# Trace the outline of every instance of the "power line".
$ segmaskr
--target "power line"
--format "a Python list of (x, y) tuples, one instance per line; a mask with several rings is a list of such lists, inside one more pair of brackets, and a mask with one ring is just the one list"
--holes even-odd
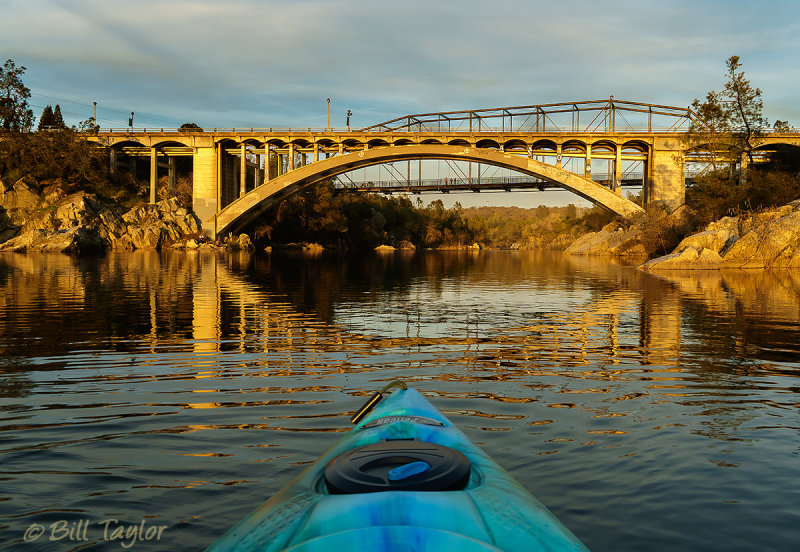
[[(69, 111), (62, 110), (62, 115), (66, 115), (80, 119), (80, 118), (86, 116), (84, 115)], [(117, 124), (121, 120), (115, 119), (106, 119), (98, 117), (96, 121), (100, 121), (108, 123), (113, 123)], [(44, 109), (45, 106), (37, 105), (32, 103), (31, 106), (40, 109)], [(90, 118), (87, 115), (86, 119)]]
[[(154, 115), (147, 112), (140, 112), (136, 111), (136, 118), (172, 125), (179, 120), (176, 118), (166, 119), (159, 115)], [(82, 106), (93, 109), (94, 105), (68, 99), (60, 98), (38, 93), (33, 93), (30, 95), (57, 101), (59, 103), (69, 103)], [(106, 111), (122, 114), (126, 120), (130, 112), (107, 107), (105, 105), (98, 103), (97, 108)]]

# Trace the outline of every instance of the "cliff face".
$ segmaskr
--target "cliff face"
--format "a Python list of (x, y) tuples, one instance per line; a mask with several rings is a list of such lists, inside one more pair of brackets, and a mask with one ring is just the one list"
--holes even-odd
[(648, 270), (669, 270), (739, 268), (789, 268), (800, 267), (800, 199), (783, 206), (757, 214), (726, 217), (707, 226), (703, 231), (686, 237), (671, 254), (648, 261), (639, 267)]
[(81, 252), (107, 250), (159, 249), (194, 237), (201, 238), (199, 219), (173, 198), (151, 205), (136, 207), (127, 211), (117, 206), (109, 206), (98, 200), (96, 196), (83, 192), (67, 194), (59, 184), (41, 187), (29, 179), (21, 179), (11, 186), (3, 185), (0, 189), (0, 251), (26, 251)]

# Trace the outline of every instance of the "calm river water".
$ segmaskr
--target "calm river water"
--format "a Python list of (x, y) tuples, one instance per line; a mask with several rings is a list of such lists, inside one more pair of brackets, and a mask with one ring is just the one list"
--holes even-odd
[[(0, 549), (30, 551), (201, 550), (325, 451), (350, 427), (348, 416), (372, 391), (400, 377), (421, 392), (556, 514), (594, 551), (799, 550), (800, 538), (800, 272), (674, 273), (659, 277), (606, 261), (535, 252), (422, 253), (344, 258), (139, 252), (95, 258), (4, 254), (0, 264)], [(164, 527), (149, 540), (114, 539), (117, 527)], [(36, 527), (46, 530), (35, 542)]]

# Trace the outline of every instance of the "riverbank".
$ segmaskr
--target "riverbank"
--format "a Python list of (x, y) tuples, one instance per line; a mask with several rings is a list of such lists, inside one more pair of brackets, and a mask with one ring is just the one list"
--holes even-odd
[(724, 268), (752, 269), (773, 268), (800, 268), (800, 200), (795, 200), (781, 207), (757, 212), (725, 217), (708, 225), (701, 231), (685, 237), (671, 253), (651, 260), (641, 265), (642, 269), (655, 271), (664, 270), (714, 270)]
[(724, 217), (708, 224), (699, 231), (692, 233), (685, 232), (685, 214), (679, 210), (654, 222), (644, 219), (630, 223), (613, 222), (599, 231), (583, 235), (565, 249), (565, 253), (573, 255), (626, 257), (651, 254), (655, 241), (661, 239), (663, 244), (680, 237), (676, 247), (667, 249), (668, 253), (652, 258), (638, 268), (653, 271), (678, 270), (715, 270), (724, 268), (749, 269), (800, 267), (800, 200), (795, 200), (783, 206)]
[(128, 209), (102, 201), (94, 194), (81, 191), (70, 194), (60, 182), (41, 184), (29, 178), (23, 178), (10, 185), (4, 184), (0, 189), (0, 251), (28, 251), (82, 253), (111, 250), (158, 249), (190, 244), (195, 247), (211, 246), (210, 241), (201, 231), (200, 222), (191, 210), (173, 198), (150, 205), (138, 206)]

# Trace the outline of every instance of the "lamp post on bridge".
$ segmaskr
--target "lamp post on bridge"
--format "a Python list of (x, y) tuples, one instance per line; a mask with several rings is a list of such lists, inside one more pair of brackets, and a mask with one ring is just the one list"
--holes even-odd
[(330, 128), (330, 98), (327, 98), (327, 126), (326, 128), (329, 132)]
[(352, 114), (352, 112), (349, 108), (347, 111), (347, 119), (346, 121), (348, 132), (350, 131), (350, 118)]

